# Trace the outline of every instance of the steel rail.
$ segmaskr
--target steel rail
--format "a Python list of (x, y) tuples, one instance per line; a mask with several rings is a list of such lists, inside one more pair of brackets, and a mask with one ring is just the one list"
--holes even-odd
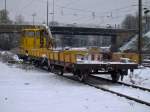
[(134, 101), (141, 104), (146, 104), (144, 105), (150, 106), (150, 102), (148, 102), (135, 98), (121, 93), (110, 90), (103, 87), (98, 86), (90, 83), (88, 82), (81, 82), (74, 78), (73, 78), (66, 76), (61, 76), (71, 80), (77, 81), (83, 84), (93, 87), (97, 89), (104, 90), (102, 91), (108, 92), (114, 94), (116, 94), (118, 96), (123, 97), (130, 100)]
[(93, 84), (88, 83), (84, 83), (95, 88), (100, 89), (107, 92), (118, 95), (118, 96), (123, 97), (130, 100), (143, 104), (148, 105), (146, 106), (150, 106), (150, 103), (136, 98), (123, 94), (110, 90), (102, 87), (97, 86)]
[[(101, 87), (97, 85), (92, 84), (89, 82), (81, 82), (75, 78), (67, 76), (61, 75), (58, 76), (64, 77), (70, 80), (76, 81), (83, 84), (93, 87), (97, 89), (103, 90), (103, 91), (114, 94), (118, 96), (123, 97), (132, 101), (136, 101), (135, 102), (149, 106), (150, 106), (150, 102), (147, 102), (133, 97), (120, 93), (107, 89), (103, 87)], [(49, 71), (48, 70), (43, 68), (43, 70)], [(58, 75), (58, 74), (57, 73), (57, 75)], [(91, 76), (91, 75), (90, 74), (90, 76)]]
[[(140, 89), (141, 90), (150, 92), (150, 89), (148, 88), (143, 87), (135, 85), (129, 84), (122, 82), (116, 82), (116, 84), (118, 84), (131, 87), (133, 88)], [(95, 76), (91, 75), (89, 76), (96, 79), (98, 79), (108, 81), (114, 83), (113, 81), (105, 78)]]

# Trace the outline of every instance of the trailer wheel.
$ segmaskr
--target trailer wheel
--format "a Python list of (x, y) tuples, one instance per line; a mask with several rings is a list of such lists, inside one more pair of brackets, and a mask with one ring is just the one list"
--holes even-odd
[(81, 72), (77, 74), (78, 80), (82, 82), (85, 82), (88, 78), (89, 72), (87, 72), (79, 71)]
[(84, 75), (80, 74), (77, 75), (79, 81), (84, 82)]
[(58, 75), (63, 76), (64, 71), (63, 67), (55, 66), (54, 65), (53, 72), (54, 73)]
[(39, 60), (35, 60), (34, 65), (36, 66), (34, 67), (39, 67)]
[(63, 76), (64, 71), (63, 68), (61, 68), (57, 70), (57, 75)]
[(118, 81), (120, 77), (120, 73), (118, 72), (113, 72), (112, 71), (111, 76), (113, 82), (117, 82)]

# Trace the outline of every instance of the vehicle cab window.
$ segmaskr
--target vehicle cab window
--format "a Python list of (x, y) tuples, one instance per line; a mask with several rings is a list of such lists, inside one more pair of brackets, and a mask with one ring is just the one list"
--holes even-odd
[(35, 34), (34, 31), (27, 31), (26, 33), (25, 31), (25, 36), (28, 37), (34, 37)]

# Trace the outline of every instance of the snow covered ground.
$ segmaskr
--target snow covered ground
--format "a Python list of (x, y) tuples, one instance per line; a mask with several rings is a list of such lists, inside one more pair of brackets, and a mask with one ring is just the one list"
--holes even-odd
[[(146, 67), (141, 67), (143, 68), (135, 69), (132, 75), (130, 74), (130, 70), (127, 76), (124, 76), (124, 78), (122, 82), (125, 82), (126, 83), (135, 85), (143, 87), (148, 88), (150, 89), (150, 68)], [(111, 76), (109, 75), (95, 75), (98, 76), (105, 78), (111, 79)]]
[(131, 79), (129, 74), (128, 76), (124, 77), (124, 82), (128, 82), (127, 83), (136, 85), (141, 86), (146, 88), (150, 88), (150, 68), (142, 67), (144, 68), (137, 69), (135, 70), (133, 76), (132, 74), (132, 78)]
[(0, 112), (55, 112), (108, 112), (150, 112), (150, 107), (149, 107), (145, 105), (139, 104), (133, 101), (128, 100), (124, 98), (90, 87), (64, 78), (42, 70), (39, 70), (31, 66), (30, 69), (24, 69), (27, 68), (20, 65), (18, 69), (18, 65), (13, 65), (9, 66), (1, 62), (0, 63)]

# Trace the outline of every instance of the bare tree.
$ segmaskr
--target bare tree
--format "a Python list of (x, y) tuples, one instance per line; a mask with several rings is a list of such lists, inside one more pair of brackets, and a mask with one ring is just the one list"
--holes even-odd
[(6, 13), (4, 9), (3, 9), (1, 10), (0, 11), (0, 24), (12, 24), (12, 22), (9, 17), (8, 14), (9, 14), (7, 10)]
[(126, 15), (126, 16), (122, 23), (122, 28), (129, 29), (137, 29), (138, 27), (138, 17), (136, 16), (134, 16), (130, 14), (128, 15)]
[(59, 22), (55, 21), (52, 21), (50, 22), (49, 23), (50, 26), (55, 26), (59, 25)]

